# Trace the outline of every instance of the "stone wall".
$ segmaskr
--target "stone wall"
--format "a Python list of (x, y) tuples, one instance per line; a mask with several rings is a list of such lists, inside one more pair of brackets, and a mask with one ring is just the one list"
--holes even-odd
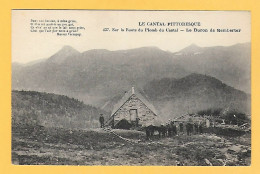
[[(119, 110), (114, 114), (114, 118), (115, 124), (119, 121), (123, 119), (125, 119), (129, 121), (130, 123), (130, 110), (132, 109), (136, 109), (137, 111), (137, 116), (139, 119), (139, 124), (145, 126), (143, 125), (147, 125), (152, 124), (157, 116), (134, 94), (133, 94), (127, 102), (121, 106)], [(134, 120), (133, 120), (131, 121), (136, 121)]]

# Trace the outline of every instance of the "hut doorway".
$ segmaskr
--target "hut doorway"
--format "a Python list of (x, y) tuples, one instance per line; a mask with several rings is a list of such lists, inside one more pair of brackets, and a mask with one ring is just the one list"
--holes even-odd
[(138, 117), (137, 113), (137, 109), (130, 109), (130, 121), (136, 121), (136, 120)]

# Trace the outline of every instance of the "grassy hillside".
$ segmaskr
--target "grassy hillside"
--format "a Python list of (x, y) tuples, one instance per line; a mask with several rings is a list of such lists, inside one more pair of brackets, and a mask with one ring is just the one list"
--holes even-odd
[(95, 127), (99, 126), (98, 123), (99, 114), (102, 113), (107, 116), (107, 113), (101, 110), (91, 106), (85, 104), (81, 101), (61, 95), (31, 91), (12, 91), (12, 118), (13, 124), (33, 124), (42, 125), (48, 127), (78, 128), (84, 128)]
[(227, 85), (223, 83), (219, 80), (213, 77), (205, 75), (197, 74), (194, 73), (183, 78), (178, 79), (174, 79), (166, 78), (159, 80), (155, 80), (149, 83), (144, 87), (144, 91), (147, 96), (154, 102), (154, 105), (158, 107), (162, 114), (171, 117), (175, 115), (177, 116), (181, 114), (190, 113), (195, 113), (201, 110), (212, 108), (218, 108), (238, 111), (239, 112), (250, 114), (250, 96), (243, 92)]

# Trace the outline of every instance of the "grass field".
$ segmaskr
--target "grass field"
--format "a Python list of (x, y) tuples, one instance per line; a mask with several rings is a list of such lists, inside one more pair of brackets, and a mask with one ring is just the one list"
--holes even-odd
[(246, 133), (235, 137), (218, 135), (207, 133), (199, 135), (194, 135), (190, 136), (184, 135), (180, 135), (169, 138), (159, 138), (156, 136), (150, 140), (146, 140), (145, 133), (132, 130), (115, 130), (116, 133), (123, 137), (136, 141), (138, 143), (130, 143), (112, 134), (101, 129), (75, 130), (70, 130), (58, 128), (46, 128), (42, 126), (24, 125), (12, 125), (12, 163), (22, 165), (138, 165), (142, 165), (149, 166), (153, 165), (164, 166), (174, 166), (178, 165), (189, 166), (207, 166), (205, 165), (221, 166), (225, 165), (230, 166), (242, 166), (250, 165), (251, 153), (251, 140), (250, 133)]

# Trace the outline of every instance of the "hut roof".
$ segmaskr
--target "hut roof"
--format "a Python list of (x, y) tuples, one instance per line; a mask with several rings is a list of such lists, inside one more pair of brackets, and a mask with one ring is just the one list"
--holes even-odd
[(159, 115), (158, 114), (154, 106), (143, 97), (139, 92), (133, 90), (133, 87), (132, 89), (125, 93), (125, 94), (119, 102), (115, 105), (113, 110), (111, 114), (111, 116), (115, 114), (133, 95), (136, 95), (138, 99), (139, 99), (152, 111), (155, 115)]

